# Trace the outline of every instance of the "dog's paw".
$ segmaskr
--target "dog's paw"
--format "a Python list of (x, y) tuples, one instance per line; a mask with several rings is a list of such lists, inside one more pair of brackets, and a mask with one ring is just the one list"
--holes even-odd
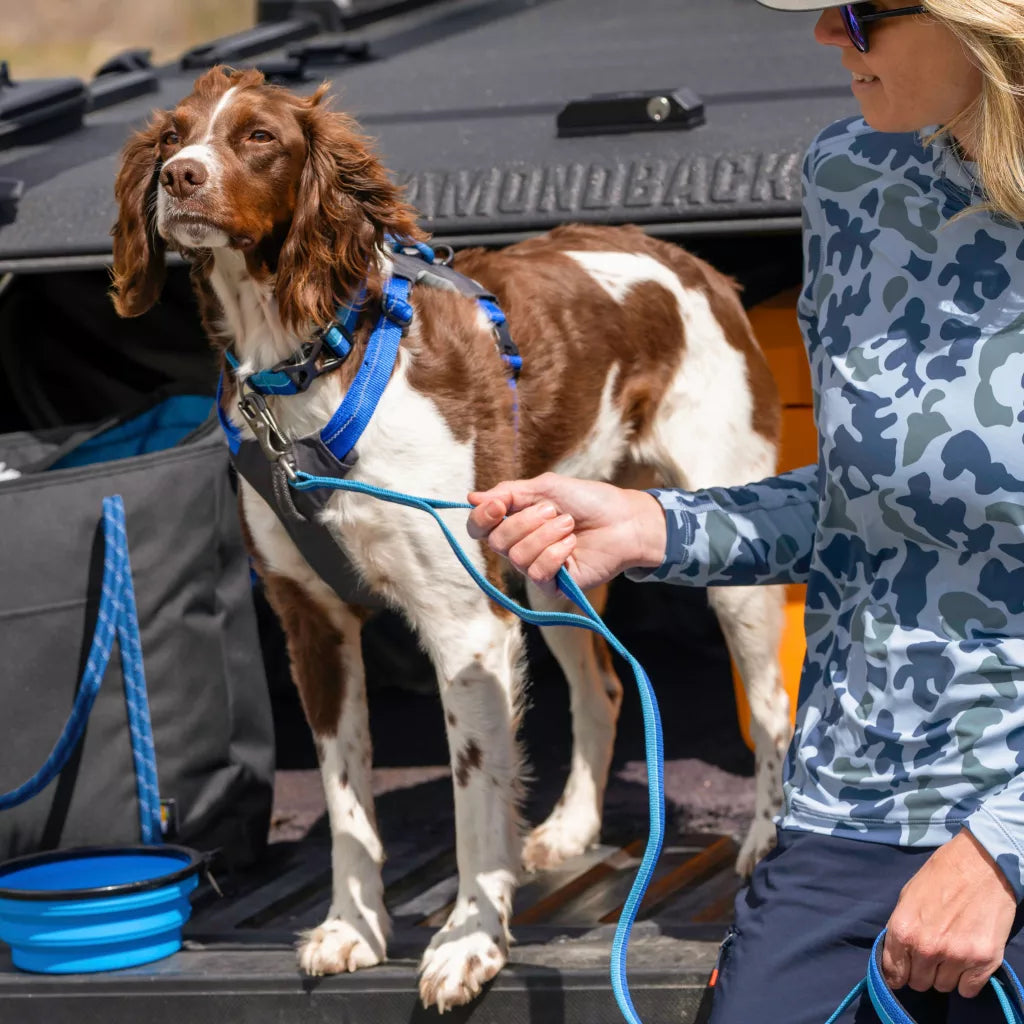
[(749, 877), (758, 861), (770, 851), (776, 844), (777, 835), (775, 825), (770, 818), (759, 817), (754, 820), (749, 829), (737, 857), (736, 868), (737, 874), (744, 878)]
[(594, 844), (599, 839), (600, 821), (580, 821), (573, 823), (557, 812), (532, 831), (524, 843), (522, 855), (522, 867), (529, 872), (557, 867), (566, 860), (578, 855)]
[(328, 918), (323, 924), (301, 936), (298, 948), (299, 967), (306, 973), (315, 976), (349, 972), (381, 963), (385, 958), (385, 944), (382, 936), (378, 935), (367, 925), (361, 922), (362, 927), (355, 926), (344, 920)]
[(420, 969), (420, 995), (424, 1007), (435, 1006), (439, 1012), (468, 1003), (480, 993), (484, 984), (494, 977), (507, 961), (507, 944), (500, 932), (492, 936), (478, 929), (461, 935), (464, 926), (445, 930), (437, 934), (424, 954)]

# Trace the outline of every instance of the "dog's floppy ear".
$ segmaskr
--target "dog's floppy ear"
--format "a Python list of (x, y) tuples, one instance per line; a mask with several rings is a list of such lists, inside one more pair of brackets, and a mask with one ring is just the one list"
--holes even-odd
[(416, 226), (414, 214), (351, 118), (321, 106), (326, 84), (307, 100), (300, 116), (304, 121), (307, 149), (292, 221), (278, 260), (276, 292), (283, 323), (300, 330), (311, 322), (323, 326), (332, 320), (339, 304), (345, 302), (364, 277), (386, 234), (412, 239), (424, 237)]
[(167, 122), (167, 112), (158, 112), (149, 126), (131, 137), (123, 149), (114, 191), (118, 206), (118, 218), (111, 231), (113, 242), (113, 281), (112, 298), (118, 314), (125, 317), (137, 316), (147, 311), (158, 298), (165, 279), (165, 244), (156, 231), (156, 192), (160, 165), (159, 156), (159, 141)]

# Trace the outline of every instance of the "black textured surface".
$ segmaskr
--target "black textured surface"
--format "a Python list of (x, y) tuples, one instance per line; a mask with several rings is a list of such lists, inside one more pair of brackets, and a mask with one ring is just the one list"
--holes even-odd
[[(392, 964), (343, 978), (303, 980), (287, 966), (287, 958), (279, 953), (241, 952), (222, 956), (214, 967), (207, 959), (208, 954), (183, 953), (168, 961), (168, 970), (143, 974), (124, 972), (116, 979), (61, 978), (50, 981), (42, 995), (39, 979), (8, 986), (0, 973), (0, 1019), (11, 1024), (184, 1024), (403, 1024), (434, 1024), (441, 1019), (452, 1024), (616, 1024), (622, 1020), (611, 994), (606, 971), (591, 969), (570, 976), (544, 965), (505, 969), (476, 1003), (451, 1010), (442, 1018), (421, 1006), (412, 980), (412, 965)], [(635, 972), (633, 979), (634, 1002), (645, 1024), (685, 1024), (693, 1018), (712, 959), (706, 956), (705, 969), (681, 972), (674, 968)], [(197, 974), (189, 972), (189, 965), (201, 962), (207, 965)]]
[[(359, 118), (423, 217), (423, 224), (441, 239), (498, 238), (574, 220), (604, 223), (637, 222), (665, 234), (695, 235), (735, 222), (735, 231), (798, 227), (800, 157), (819, 126), (855, 110), (840, 64), (811, 40), (812, 15), (775, 14), (748, 0), (547, 0), (446, 0), (361, 28), (352, 38), (369, 43), (369, 59), (307, 67), (307, 81), (287, 84), (307, 92), (325, 77), (332, 80), (337, 104)], [(194, 74), (174, 66), (158, 69), (159, 90), (88, 114), (83, 128), (55, 141), (0, 151), (0, 176), (24, 181), (24, 195), (0, 222), (0, 269), (45, 265), (45, 261), (77, 256), (96, 263), (110, 254), (108, 231), (114, 217), (112, 190), (118, 153), (130, 130), (141, 125), (153, 107), (171, 106), (189, 90)], [(705, 103), (707, 122), (699, 128), (557, 139), (555, 117), (568, 101), (606, 92), (661, 92), (685, 86)], [(280, 63), (289, 48), (284, 46), (238, 63)]]

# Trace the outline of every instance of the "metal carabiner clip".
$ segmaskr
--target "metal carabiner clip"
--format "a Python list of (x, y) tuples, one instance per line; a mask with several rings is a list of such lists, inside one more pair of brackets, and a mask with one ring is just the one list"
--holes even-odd
[(265, 457), (274, 464), (280, 462), (289, 479), (296, 479), (296, 470), (290, 444), (278, 424), (267, 404), (264, 395), (249, 390), (239, 398), (238, 407), (240, 413), (252, 431)]

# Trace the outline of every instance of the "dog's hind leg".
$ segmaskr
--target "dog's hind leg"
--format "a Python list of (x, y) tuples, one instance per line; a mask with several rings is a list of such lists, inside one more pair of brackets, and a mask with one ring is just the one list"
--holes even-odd
[(792, 731), (788, 711), (788, 697), (783, 686), (778, 659), (778, 649), (783, 619), (784, 589), (778, 586), (718, 587), (708, 589), (709, 604), (715, 612), (734, 663), (742, 679), (751, 712), (751, 735), (755, 749), (755, 814), (737, 858), (737, 872), (747, 877), (759, 859), (775, 845), (776, 833), (773, 818), (783, 803), (782, 766)]
[[(783, 621), (784, 588), (780, 586), (733, 587), (708, 587), (708, 602), (715, 612), (734, 663), (741, 676), (751, 711), (751, 734), (755, 745), (756, 781), (754, 817), (737, 858), (737, 872), (748, 876), (758, 860), (775, 845), (776, 833), (773, 818), (782, 805), (782, 765), (792, 732), (788, 711), (788, 700), (779, 665), (779, 647)], [(711, 387), (699, 401), (691, 395), (689, 402), (672, 402), (638, 452), (641, 459), (656, 468), (661, 486), (683, 486), (689, 489), (755, 482), (775, 472), (775, 447), (745, 424), (743, 409), (732, 409), (727, 396), (716, 397)]]
[(371, 750), (362, 656), (360, 617), (315, 575), (289, 539), (272, 510), (244, 485), (243, 502), (246, 522), (253, 537), (268, 598), (286, 633), (292, 672), (315, 741), (331, 831), (333, 882), (331, 906), (323, 923), (300, 938), (298, 954), (301, 969), (312, 975), (339, 973), (377, 964), (385, 959), (389, 920), (384, 906), (381, 872), (383, 852), (376, 825), (371, 785)]
[[(528, 836), (523, 851), (523, 866), (529, 870), (551, 868), (586, 849), (598, 840), (601, 827), (603, 803), (623, 689), (612, 663), (611, 652), (603, 638), (585, 629), (569, 627), (543, 627), (541, 633), (565, 675), (569, 688), (573, 738), (570, 771), (564, 790), (551, 815)], [(578, 611), (572, 603), (560, 596), (548, 597), (533, 585), (528, 584), (529, 600), (532, 608), (556, 611)], [(606, 585), (588, 592), (588, 599), (599, 614), (603, 612), (609, 590)]]

